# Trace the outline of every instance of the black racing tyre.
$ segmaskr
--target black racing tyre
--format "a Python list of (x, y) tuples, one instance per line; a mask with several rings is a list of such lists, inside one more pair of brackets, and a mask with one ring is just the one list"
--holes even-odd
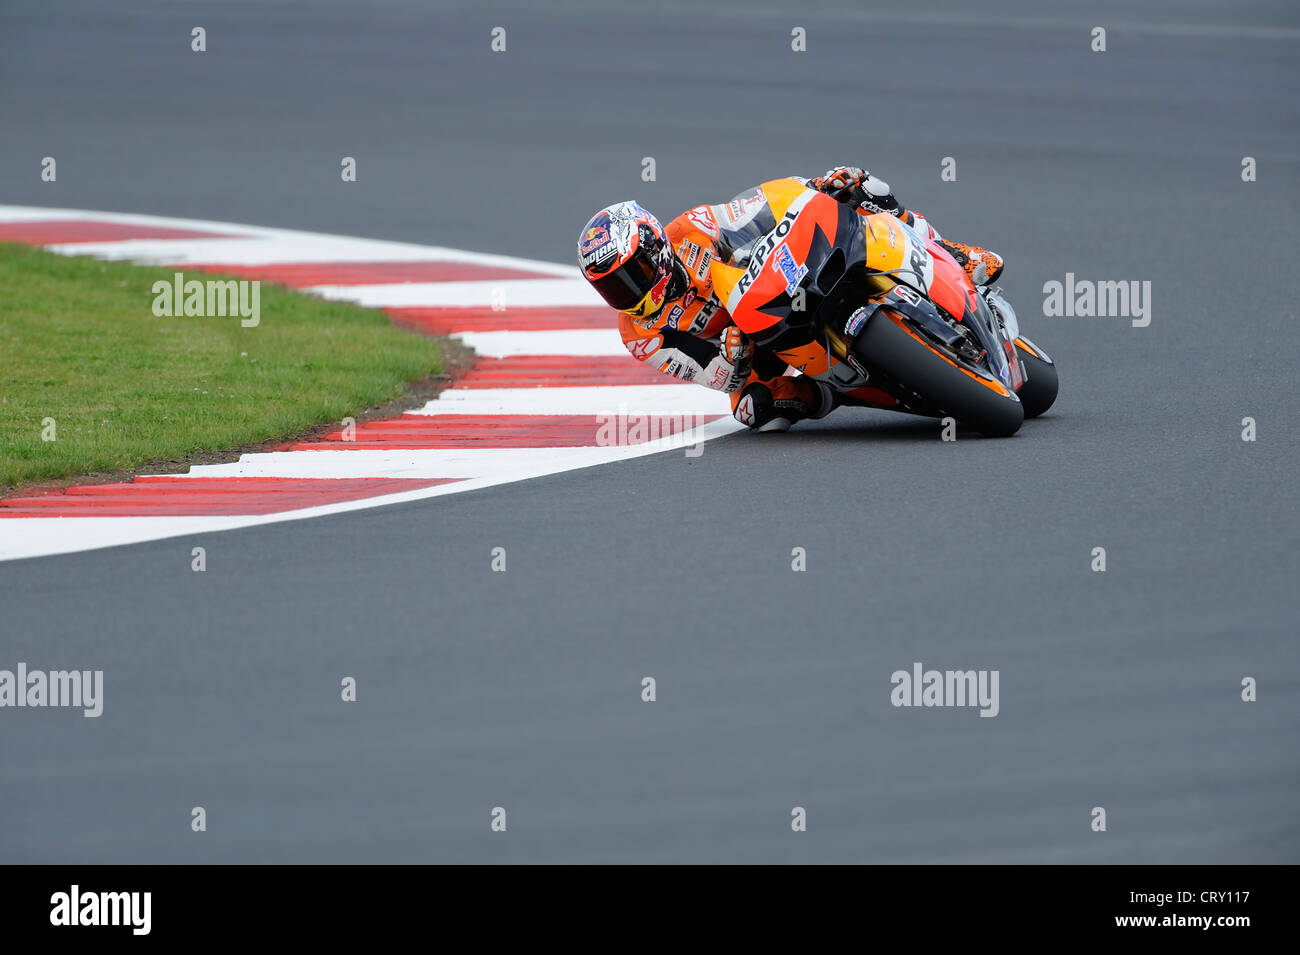
[(902, 318), (882, 307), (871, 318), (853, 346), (858, 357), (869, 368), (873, 367), (962, 423), (990, 437), (1005, 437), (1015, 434), (1024, 422), (1025, 410), (1017, 396), (986, 372), (969, 368), (906, 326)]
[(1057, 396), (1059, 387), (1059, 377), (1056, 367), (1049, 356), (1037, 349), (1033, 343), (1024, 344), (1023, 339), (1017, 339), (1016, 346), (1018, 354), (1027, 373), (1027, 379), (1018, 392), (1026, 418), (1035, 418), (1046, 412), (1053, 404)]

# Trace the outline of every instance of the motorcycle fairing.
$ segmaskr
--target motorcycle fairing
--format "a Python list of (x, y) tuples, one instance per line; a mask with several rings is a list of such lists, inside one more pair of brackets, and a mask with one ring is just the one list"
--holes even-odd
[[(755, 245), (743, 270), (715, 261), (710, 267), (715, 293), (723, 301), (734, 323), (748, 334), (757, 335), (783, 322), (796, 326), (809, 325), (825, 295), (843, 275), (846, 265), (862, 256), (864, 245), (858, 213), (825, 195), (799, 185), (800, 194), (794, 197), (772, 231)], [(794, 284), (781, 266), (791, 260), (807, 270)], [(803, 292), (802, 309), (794, 309), (794, 298), (800, 288)], [(783, 259), (781, 248), (788, 249), (789, 259)]]
[(753, 246), (775, 228), (779, 219), (785, 215), (791, 203), (808, 190), (798, 179), (786, 178), (765, 182), (754, 188), (741, 193), (726, 203), (710, 207), (718, 228), (718, 257), (727, 262), (734, 262), (743, 268)]
[[(952, 348), (964, 343), (964, 336), (940, 315), (939, 308), (972, 332), (994, 376), (1014, 391), (1025, 381), (1013, 341), (949, 253), (888, 213), (862, 216), (847, 206), (789, 179), (774, 182), (785, 208), (775, 226), (754, 245), (744, 269), (715, 260), (709, 267), (714, 289), (739, 329), (804, 373), (840, 383), (866, 378), (866, 372), (853, 361), (854, 375), (835, 365), (850, 361), (853, 333), (843, 320), (863, 307), (873, 312), (884, 304), (933, 340)], [(795, 297), (802, 292), (802, 308), (795, 309)]]

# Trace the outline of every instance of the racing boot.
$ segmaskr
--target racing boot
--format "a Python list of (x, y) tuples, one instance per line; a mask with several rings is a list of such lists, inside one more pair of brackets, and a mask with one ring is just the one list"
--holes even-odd
[(754, 430), (763, 432), (786, 431), (797, 421), (822, 418), (840, 404), (840, 396), (826, 384), (808, 377), (779, 376), (765, 381), (752, 376), (749, 382), (732, 396), (733, 414), (737, 420)]
[(988, 285), (997, 280), (1003, 269), (1003, 259), (995, 253), (979, 247), (955, 242), (940, 238), (936, 240), (964, 269), (975, 285), (980, 286)]

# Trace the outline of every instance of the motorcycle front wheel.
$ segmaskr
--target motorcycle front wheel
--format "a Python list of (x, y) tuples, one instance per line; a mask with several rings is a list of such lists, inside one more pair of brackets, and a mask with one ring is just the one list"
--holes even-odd
[(1023, 337), (1016, 339), (1016, 349), (1028, 377), (1017, 394), (1024, 406), (1026, 418), (1034, 418), (1044, 414), (1053, 404), (1059, 391), (1059, 378), (1055, 364), (1045, 352)]

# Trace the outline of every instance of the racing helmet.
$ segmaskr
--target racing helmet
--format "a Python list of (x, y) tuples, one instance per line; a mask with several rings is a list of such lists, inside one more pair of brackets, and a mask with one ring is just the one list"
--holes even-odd
[(604, 208), (589, 220), (579, 235), (577, 253), (581, 272), (607, 304), (618, 310), (642, 319), (653, 318), (662, 310), (665, 303), (684, 294), (689, 281), (684, 268), (674, 254), (670, 240), (658, 220), (634, 201), (626, 201)]

